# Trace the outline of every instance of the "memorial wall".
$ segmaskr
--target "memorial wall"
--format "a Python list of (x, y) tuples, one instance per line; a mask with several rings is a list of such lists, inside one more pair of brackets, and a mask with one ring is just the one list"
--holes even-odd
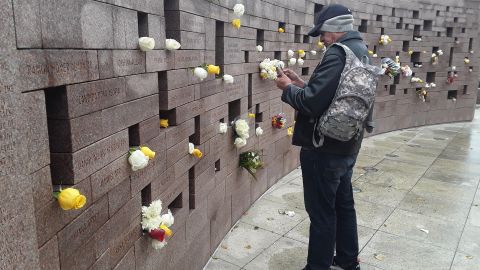
[[(329, 1), (311, 0), (0, 0), (0, 269), (176, 269), (202, 269), (223, 238), (251, 204), (278, 180), (298, 166), (299, 149), (290, 144), (295, 111), (280, 101), (281, 94), (260, 63), (267, 58), (281, 60), (305, 79), (309, 77), (322, 58), (324, 48), (318, 39), (306, 36), (312, 26), (314, 17)], [(392, 78), (383, 75), (378, 86), (374, 115), (378, 133), (417, 126), (471, 120), (474, 114), (479, 74), (479, 1), (358, 1), (342, 0), (334, 2), (346, 5), (353, 11), (356, 27), (362, 34), (368, 46), (372, 63), (379, 65), (382, 57), (390, 57), (403, 68), (402, 74)], [(238, 165), (247, 158), (250, 171)], [(259, 154), (258, 158), (251, 159), (243, 153)]]

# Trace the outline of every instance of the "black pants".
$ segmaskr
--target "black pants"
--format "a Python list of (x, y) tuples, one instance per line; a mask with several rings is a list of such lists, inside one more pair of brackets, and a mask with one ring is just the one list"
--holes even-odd
[(324, 153), (313, 150), (301, 149), (300, 159), (303, 177), (305, 206), (311, 220), (307, 265), (306, 269), (315, 270), (327, 270), (331, 267), (336, 247), (336, 261), (340, 264), (346, 264), (357, 260), (358, 252), (358, 241), (356, 215), (352, 189), (351, 178), (357, 155), (340, 155)]

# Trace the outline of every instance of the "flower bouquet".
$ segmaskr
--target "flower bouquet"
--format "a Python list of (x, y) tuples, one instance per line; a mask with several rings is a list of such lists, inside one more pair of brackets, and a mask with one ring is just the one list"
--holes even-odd
[(284, 68), (286, 64), (282, 61), (276, 59), (270, 60), (269, 58), (265, 58), (259, 65), (261, 71), (259, 76), (263, 79), (276, 80), (278, 74), (277, 73), (277, 67)]
[(240, 154), (239, 165), (240, 167), (245, 168), (248, 172), (250, 174), (254, 177), (255, 180), (257, 180), (256, 175), (257, 169), (263, 168), (263, 163), (261, 159), (261, 155), (256, 151), (247, 151), (249, 152), (244, 152)]
[(383, 45), (387, 45), (392, 42), (392, 39), (388, 36), (390, 35), (381, 35), (379, 42), (379, 44)]
[(160, 249), (167, 245), (166, 238), (172, 235), (172, 230), (168, 228), (174, 224), (174, 218), (170, 210), (168, 210), (167, 214), (161, 215), (162, 207), (162, 202), (159, 200), (157, 200), (152, 202), (149, 206), (142, 206), (142, 222), (141, 220), (142, 229), (147, 232), (152, 240), (152, 247), (155, 249)]
[(233, 128), (235, 135), (235, 139), (234, 144), (237, 148), (241, 148), (247, 144), (247, 140), (249, 137), (249, 126), (247, 121), (243, 119), (238, 119), (232, 123)]
[(281, 113), (272, 117), (272, 127), (279, 129), (285, 127), (286, 121), (286, 117), (284, 113)]
[(385, 75), (387, 75), (392, 78), (398, 75), (400, 71), (400, 65), (391, 59), (389, 58), (383, 58), (381, 61), (383, 70)]

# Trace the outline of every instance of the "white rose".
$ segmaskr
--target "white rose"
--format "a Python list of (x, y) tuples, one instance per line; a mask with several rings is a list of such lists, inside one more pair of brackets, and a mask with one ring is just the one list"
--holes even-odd
[(373, 54), (372, 56), (373, 58), (377, 58), (379, 56), (377, 54)]
[(470, 53), (473, 54), (474, 54), (474, 50), (471, 50)]
[(292, 50), (288, 50), (287, 54), (288, 54), (289, 57), (293, 57), (294, 55), (294, 51)]
[(219, 126), (219, 133), (223, 134), (227, 133), (227, 131), (228, 127), (226, 123), (220, 123)]
[(289, 63), (289, 67), (291, 65), (295, 65), (297, 61), (296, 58), (290, 58)]
[(131, 166), (133, 171), (136, 171), (145, 168), (148, 164), (148, 162), (149, 158), (140, 150), (136, 150), (129, 156), (128, 160)]
[(311, 54), (315, 56), (317, 53), (317, 51), (313, 50), (309, 52), (311, 53)]
[(433, 58), (437, 56), (434, 52), (432, 55), (432, 59)]
[(276, 65), (277, 68), (279, 68), (279, 67), (283, 69), (285, 68), (285, 63), (282, 61), (278, 61)]
[(263, 129), (261, 127), (257, 127), (256, 130), (256, 135), (259, 136), (263, 135)]
[(230, 75), (226, 74), (223, 77), (223, 81), (224, 79), (225, 83), (229, 84), (233, 84), (234, 82), (234, 77)]
[(161, 249), (166, 246), (167, 242), (165, 241), (159, 241), (155, 239), (152, 239), (152, 247), (156, 250)]
[(172, 226), (174, 223), (174, 218), (169, 208), (167, 214), (165, 214), (161, 216), (162, 220), (162, 224), (163, 224), (168, 227)]
[(260, 63), (259, 67), (262, 69), (268, 69), (269, 62), (270, 60), (268, 59), (266, 59)]
[(456, 66), (452, 66), (451, 68), (453, 72), (454, 71), (456, 70)]
[(150, 51), (154, 49), (155, 45), (155, 41), (153, 38), (147, 37), (142, 37), (140, 38), (139, 39), (139, 44), (140, 50), (145, 51)]
[(432, 88), (436, 87), (436, 84), (432, 82), (431, 84), (430, 84)]
[(246, 139), (240, 138), (236, 138), (234, 144), (237, 148), (240, 148), (246, 145), (247, 143)]
[(237, 4), (233, 7), (234, 13), (238, 16), (242, 16), (244, 14), (245, 10), (245, 8), (243, 4)]
[(300, 57), (297, 61), (298, 65), (301, 66), (304, 64), (304, 60), (301, 58)]
[(194, 75), (202, 81), (208, 76), (208, 72), (203, 68), (200, 67), (196, 67), (194, 70)]
[(256, 49), (258, 52), (262, 52), (263, 51), (263, 47), (261, 45), (257, 45), (256, 48)]
[(441, 56), (442, 54), (443, 56), (443, 51), (442, 50), (438, 50), (437, 53), (437, 54)]
[(238, 136), (244, 139), (250, 138), (249, 137), (249, 127), (248, 123), (244, 120), (242, 119), (240, 119), (235, 122), (235, 131)]
[(189, 154), (192, 154), (195, 148), (194, 149), (194, 144), (193, 143), (189, 143)]
[(181, 44), (177, 41), (174, 39), (166, 39), (166, 49), (169, 50), (178, 50), (181, 46)]

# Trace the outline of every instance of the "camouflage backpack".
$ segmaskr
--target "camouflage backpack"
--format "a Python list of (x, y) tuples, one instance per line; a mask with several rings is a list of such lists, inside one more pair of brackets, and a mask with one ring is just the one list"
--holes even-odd
[(313, 143), (315, 147), (319, 147), (323, 145), (325, 136), (342, 141), (349, 141), (355, 136), (358, 138), (362, 131), (364, 123), (374, 102), (377, 83), (377, 79), (382, 73), (380, 68), (368, 64), (364, 64), (347, 46), (336, 42), (333, 46), (339, 46), (344, 49), (346, 56), (346, 62), (340, 78), (339, 84), (332, 102), (326, 112), (319, 118), (315, 122), (313, 136)]

